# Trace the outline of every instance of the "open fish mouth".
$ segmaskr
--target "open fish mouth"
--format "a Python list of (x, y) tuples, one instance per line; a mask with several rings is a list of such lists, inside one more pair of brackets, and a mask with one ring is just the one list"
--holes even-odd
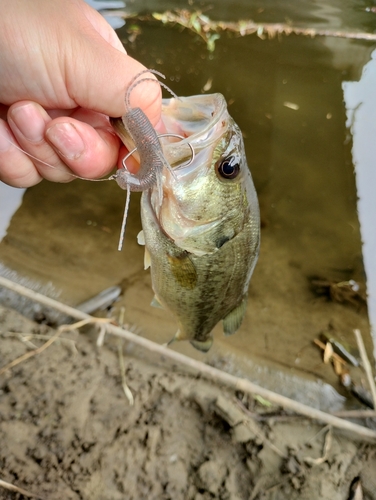
[[(177, 142), (169, 138), (161, 138), (163, 152), (167, 161), (174, 170), (175, 174), (180, 178), (190, 174), (197, 166), (201, 166), (209, 161), (212, 150), (216, 143), (220, 134), (224, 133), (229, 118), (225, 98), (219, 93), (208, 95), (200, 95), (162, 100), (162, 119), (168, 133), (179, 135), (184, 138)], [(191, 163), (193, 149), (195, 156)]]

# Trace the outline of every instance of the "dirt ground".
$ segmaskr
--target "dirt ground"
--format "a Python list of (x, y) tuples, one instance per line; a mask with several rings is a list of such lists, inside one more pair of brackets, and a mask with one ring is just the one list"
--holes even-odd
[[(19, 364), (0, 376), (0, 478), (44, 499), (53, 500), (132, 500), (149, 499), (220, 500), (281, 499), (320, 500), (376, 499), (376, 450), (374, 445), (360, 442), (299, 417), (281, 414), (279, 410), (187, 374), (161, 360), (152, 359), (117, 339), (106, 337), (104, 347), (96, 348), (96, 331), (80, 333), (74, 331), (66, 333), (45, 351)], [(1, 353), (0, 368), (31, 349), (15, 333), (32, 333), (31, 342), (39, 346), (46, 340), (37, 339), (36, 335), (50, 335), (54, 332), (47, 326), (35, 324), (12, 310), (0, 307)], [(126, 382), (134, 397), (134, 405), (130, 404), (123, 389), (120, 365), (119, 348), (123, 355)], [(351, 496), (350, 485), (357, 476), (361, 477), (362, 496)], [(0, 498), (8, 500), (28, 498), (0, 487)]]

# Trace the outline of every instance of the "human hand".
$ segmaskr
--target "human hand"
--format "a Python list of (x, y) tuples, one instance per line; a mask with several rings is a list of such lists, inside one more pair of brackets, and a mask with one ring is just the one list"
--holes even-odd
[[(125, 113), (124, 98), (129, 81), (146, 67), (127, 55), (118, 37), (102, 16), (81, 0), (12, 0), (0, 0), (1, 13), (0, 24), (0, 180), (10, 185), (18, 187), (29, 187), (39, 182), (43, 178), (58, 182), (67, 182), (73, 179), (72, 174), (87, 178), (96, 178), (106, 174), (114, 167), (118, 160), (120, 144), (108, 121), (108, 116), (119, 116)], [(161, 93), (160, 86), (148, 81), (134, 87), (131, 97), (131, 107), (141, 107), (155, 127), (159, 125), (161, 108)], [(17, 146), (41, 161), (31, 158), (15, 147)]]

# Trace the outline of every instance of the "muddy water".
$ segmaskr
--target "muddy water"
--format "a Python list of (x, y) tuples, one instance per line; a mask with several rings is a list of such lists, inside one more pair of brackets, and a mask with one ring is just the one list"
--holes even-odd
[[(223, 338), (220, 326), (215, 329), (215, 344), (208, 355), (202, 355), (186, 343), (174, 344), (171, 348), (210, 362), (232, 372), (246, 375), (265, 386), (326, 409), (339, 407), (344, 403), (343, 392), (330, 365), (323, 365), (320, 353), (311, 341), (329, 327), (336, 337), (351, 348), (355, 347), (352, 330), (358, 327), (363, 333), (370, 353), (372, 346), (366, 309), (326, 301), (316, 297), (309, 288), (309, 277), (315, 275), (330, 280), (355, 280), (365, 288), (361, 242), (356, 203), (357, 197), (351, 152), (352, 142), (346, 126), (346, 114), (343, 102), (342, 82), (359, 78), (363, 64), (367, 62), (374, 46), (326, 38), (311, 39), (293, 36), (264, 41), (254, 35), (242, 38), (222, 36), (212, 54), (192, 33), (154, 23), (139, 23), (140, 34), (133, 43), (128, 40), (132, 21), (118, 31), (129, 53), (149, 67), (154, 67), (167, 75), (169, 84), (178, 95), (199, 94), (210, 78), (212, 82), (210, 92), (222, 92), (229, 103), (229, 110), (244, 133), (248, 161), (259, 196), (263, 226), (260, 258), (251, 283), (247, 315), (239, 332), (231, 338)], [(143, 249), (137, 245), (136, 236), (140, 229), (139, 197), (133, 194), (123, 253), (116, 250), (125, 195), (114, 183), (95, 183), (76, 181), (66, 186), (45, 182), (26, 191), (22, 205), (12, 218), (7, 234), (0, 244), (1, 273), (12, 271), (70, 304), (76, 304), (115, 284), (121, 284), (125, 293), (115, 310), (125, 307), (125, 321), (138, 327), (140, 334), (161, 343), (171, 339), (177, 326), (168, 313), (149, 306), (152, 296), (149, 273), (143, 270)], [(280, 21), (287, 17), (310, 26), (347, 27), (344, 12), (353, 12), (351, 29), (365, 29), (370, 17), (353, 2), (347, 2), (341, 11), (334, 7), (326, 10), (316, 2), (288, 12), (273, 1), (273, 10), (264, 2), (247, 10), (247, 2), (229, 6), (225, 3), (215, 6), (211, 17), (229, 19), (251, 17), (258, 21)], [(169, 7), (166, 3), (151, 6), (140, 2), (139, 6), (153, 9)]]

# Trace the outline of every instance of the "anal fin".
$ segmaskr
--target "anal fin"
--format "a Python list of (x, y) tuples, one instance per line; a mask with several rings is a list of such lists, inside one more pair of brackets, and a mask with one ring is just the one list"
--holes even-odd
[(229, 313), (223, 320), (223, 331), (226, 336), (231, 335), (237, 331), (241, 325), (246, 311), (247, 301), (247, 297), (245, 297), (240, 304)]

